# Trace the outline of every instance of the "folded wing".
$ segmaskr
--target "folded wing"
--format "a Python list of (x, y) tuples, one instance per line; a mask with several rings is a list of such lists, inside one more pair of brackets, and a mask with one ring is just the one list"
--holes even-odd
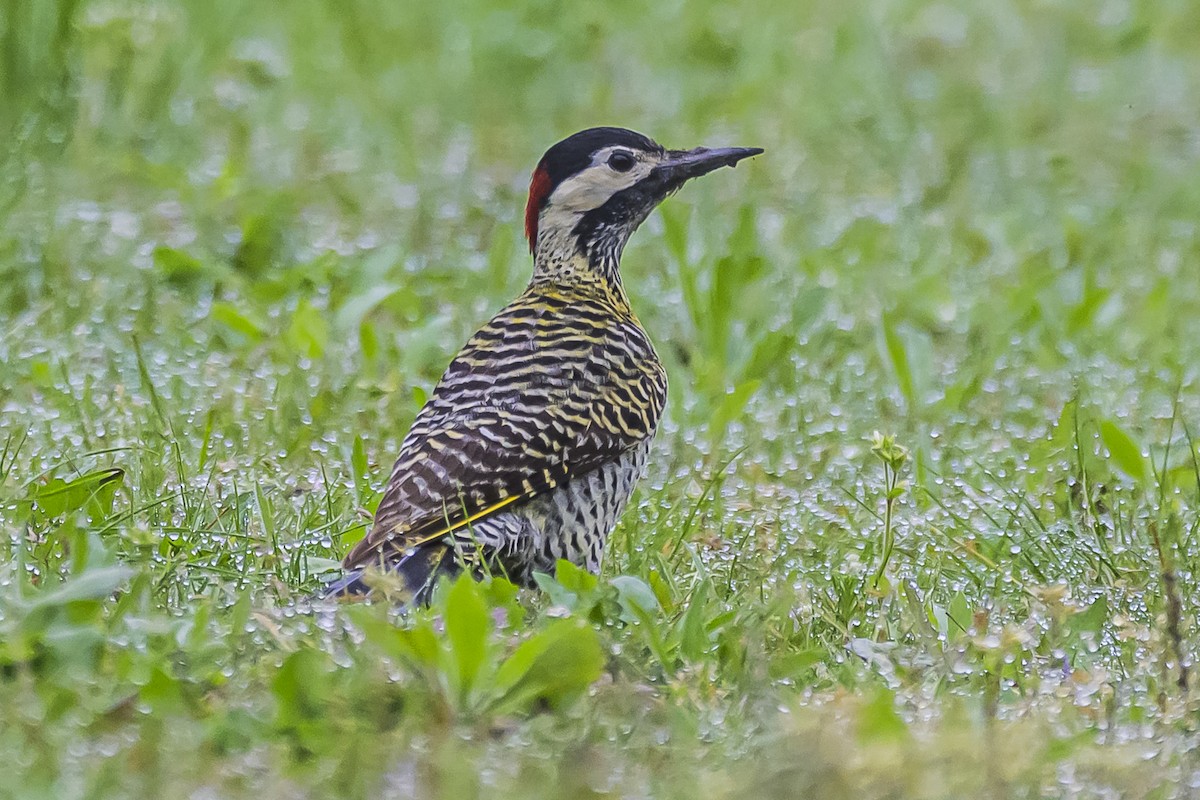
[(615, 321), (610, 309), (573, 306), (571, 315), (562, 313), (562, 305), (572, 299), (523, 296), (476, 334), (450, 366), (405, 438), (370, 532), (343, 561), (349, 569), (391, 560), (423, 542), (435, 540), (489, 515), (531, 499), (620, 456), (654, 434), (666, 399), (666, 377), (646, 336), (633, 319)]

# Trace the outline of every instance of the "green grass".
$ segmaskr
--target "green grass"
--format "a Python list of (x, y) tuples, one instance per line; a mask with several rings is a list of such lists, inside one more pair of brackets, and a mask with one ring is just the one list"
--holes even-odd
[[(1179, 685), (1200, 641), (1200, 394), (1200, 105), (1200, 8), (1193, 3), (948, 2), (607, 4), (374, 2), (198, 3), (11, 0), (0, 8), (0, 684), (0, 794), (23, 797), (811, 797), (815, 798), (1186, 797), (1199, 780), (1196, 689)], [(519, 229), (528, 172), (549, 143), (590, 124), (627, 124), (670, 145), (762, 145), (765, 156), (690, 186), (645, 224), (625, 254), (625, 282), (671, 373), (671, 401), (648, 479), (612, 539), (600, 580), (568, 569), (537, 592), (456, 584), (429, 611), (402, 618), (385, 605), (313, 608), (307, 597), (363, 530), (407, 425), (450, 357), (478, 325), (522, 288), (530, 267)]]

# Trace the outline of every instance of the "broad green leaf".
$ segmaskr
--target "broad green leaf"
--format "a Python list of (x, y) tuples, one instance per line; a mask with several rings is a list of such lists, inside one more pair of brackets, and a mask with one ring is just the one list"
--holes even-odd
[(232, 260), (234, 268), (253, 278), (263, 277), (269, 268), (277, 261), (283, 242), (283, 208), (274, 207), (248, 217), (243, 221), (241, 238)]
[(478, 585), (483, 598), (493, 613), (499, 609), (507, 615), (507, 621), (509, 625), (520, 622), (524, 615), (524, 611), (518, 599), (519, 593), (519, 587), (503, 577), (494, 576)]
[(295, 350), (309, 358), (316, 359), (323, 355), (329, 339), (329, 327), (322, 312), (314, 307), (306, 300), (302, 300), (293, 315), (287, 335), (288, 341)]
[(439, 638), (428, 623), (421, 623), (410, 628), (397, 630), (397, 641), (403, 654), (413, 663), (418, 666), (431, 667), (442, 666), (441, 650), (439, 644)]
[(201, 261), (195, 257), (181, 250), (161, 245), (154, 249), (152, 256), (154, 265), (168, 281), (182, 284), (205, 276), (207, 271)]
[(165, 670), (163, 664), (157, 664), (152, 667), (149, 679), (140, 687), (139, 694), (140, 699), (151, 707), (155, 713), (169, 713), (182, 707), (185, 701), (179, 680)]
[(573, 608), (579, 597), (574, 593), (567, 590), (552, 576), (545, 573), (536, 572), (532, 575), (537, 588), (546, 594), (552, 604)]
[(598, 578), (585, 569), (565, 560), (560, 559), (556, 565), (555, 578), (559, 584), (570, 591), (580, 594), (592, 592), (598, 587)]
[(948, 634), (952, 637), (960, 633), (964, 633), (969, 630), (974, 623), (974, 616), (966, 596), (961, 592), (957, 592), (951, 599), (950, 603), (946, 610), (948, 621)]
[(476, 581), (469, 575), (464, 574), (459, 577), (450, 589), (446, 600), (445, 611), (446, 632), (454, 664), (460, 701), (464, 702), (472, 689), (487, 653), (491, 622), (487, 608)]
[(710, 638), (705, 623), (705, 616), (708, 609), (708, 601), (711, 590), (711, 581), (706, 578), (699, 583), (692, 592), (687, 609), (680, 624), (680, 649), (684, 658), (694, 662), (699, 660), (709, 648)]
[(1100, 431), (1103, 442), (1117, 468), (1141, 485), (1148, 481), (1149, 471), (1141, 449), (1132, 436), (1111, 419), (1100, 421)]
[(309, 575), (320, 575), (338, 572), (342, 571), (342, 565), (339, 560), (314, 556), (308, 556), (305, 561)]
[(622, 617), (626, 622), (635, 622), (651, 614), (659, 611), (659, 605), (653, 589), (645, 582), (639, 578), (628, 575), (621, 575), (612, 579), (611, 584), (616, 588), (619, 602), (623, 610)]
[(795, 678), (814, 665), (829, 657), (830, 652), (827, 648), (813, 647), (778, 656), (772, 658), (769, 667), (769, 673), (773, 679)]
[(318, 712), (324, 692), (324, 684), (327, 673), (327, 657), (319, 651), (305, 647), (289, 654), (275, 674), (272, 684), (272, 690), (276, 700), (276, 722), (283, 728), (301, 723)]
[(108, 597), (126, 580), (135, 573), (127, 566), (115, 565), (90, 569), (72, 578), (53, 589), (36, 594), (29, 606), (30, 610), (54, 607), (85, 600), (100, 600)]
[(885, 687), (879, 687), (860, 711), (858, 730), (860, 738), (865, 741), (894, 740), (908, 738), (908, 728), (896, 710), (894, 694)]
[(257, 341), (263, 338), (266, 330), (265, 325), (227, 302), (217, 302), (212, 305), (209, 316), (214, 321), (251, 341)]
[(434, 632), (427, 619), (419, 618), (409, 627), (398, 627), (382, 613), (380, 607), (369, 605), (353, 605), (344, 609), (344, 613), (362, 633), (366, 642), (377, 648), (390, 658), (400, 663), (405, 663), (424, 672), (431, 672), (444, 668), (439, 635)]
[(105, 504), (110, 510), (113, 495), (118, 487), (124, 483), (124, 471), (119, 468), (107, 468), (91, 472), (69, 481), (57, 478), (51, 480), (36, 489), (33, 496), (38, 508), (49, 517), (56, 517), (82, 509), (95, 499), (98, 503), (96, 511), (103, 513)]
[(555, 577), (536, 572), (534, 578), (539, 587), (548, 595), (552, 603), (566, 607), (575, 613), (587, 614), (594, 605), (598, 595), (598, 579), (584, 569), (564, 560), (558, 560)]
[(542, 701), (553, 707), (558, 707), (584, 692), (590, 684), (600, 677), (605, 661), (596, 633), (590, 626), (575, 620), (556, 620), (524, 642), (500, 667), (495, 680), (497, 695), (490, 708), (499, 713), (526, 710), (536, 701)]
[(673, 598), (673, 588), (664, 575), (669, 574), (667, 570), (653, 569), (648, 572), (648, 581), (659, 603), (660, 607), (668, 611), (673, 611), (675, 606)]

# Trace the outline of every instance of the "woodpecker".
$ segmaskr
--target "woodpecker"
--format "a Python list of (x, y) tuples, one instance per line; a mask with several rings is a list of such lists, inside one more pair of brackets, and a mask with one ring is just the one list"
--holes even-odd
[(532, 279), (523, 293), (479, 330), (453, 359), (404, 439), (369, 533), (344, 557), (345, 576), (327, 587), (327, 595), (364, 594), (374, 586), (391, 585), (406, 602), (426, 604), (438, 578), (461, 572), (502, 574), (518, 585), (533, 586), (535, 572), (552, 573), (559, 558), (598, 573), (606, 541), (642, 475), (667, 396), (667, 375), (622, 286), (618, 263), (627, 240), (658, 204), (689, 180), (763, 152), (760, 148), (668, 150), (642, 134), (621, 128), (599, 127), (578, 132), (549, 148), (532, 175), (525, 215), (525, 231), (534, 262)]

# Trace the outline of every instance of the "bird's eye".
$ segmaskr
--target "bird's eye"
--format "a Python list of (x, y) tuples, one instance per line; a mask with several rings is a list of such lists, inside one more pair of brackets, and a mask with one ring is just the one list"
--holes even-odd
[(626, 172), (633, 168), (635, 164), (635, 159), (630, 153), (622, 151), (618, 151), (611, 154), (607, 162), (610, 167), (616, 171), (621, 172)]

